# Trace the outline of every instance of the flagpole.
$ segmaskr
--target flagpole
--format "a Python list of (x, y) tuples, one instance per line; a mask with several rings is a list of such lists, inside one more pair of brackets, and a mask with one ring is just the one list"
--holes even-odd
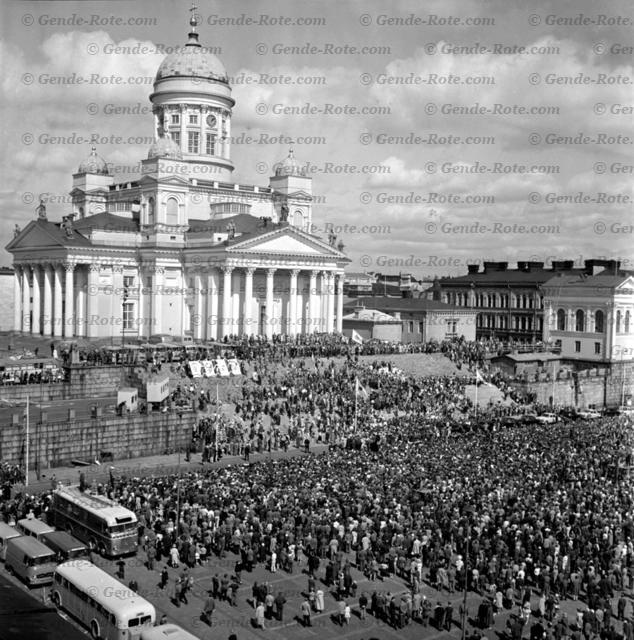
[(29, 482), (29, 441), (30, 421), (29, 412), (30, 408), (29, 395), (28, 393), (26, 396), (26, 434), (25, 457), (25, 486), (29, 487), (28, 486)]
[(478, 371), (476, 368), (476, 374), (475, 403), (475, 414), (477, 418), (478, 412)]
[(358, 378), (355, 377), (355, 404), (354, 425), (354, 433), (356, 436), (357, 428), (357, 421), (358, 399), (358, 387), (359, 385)]

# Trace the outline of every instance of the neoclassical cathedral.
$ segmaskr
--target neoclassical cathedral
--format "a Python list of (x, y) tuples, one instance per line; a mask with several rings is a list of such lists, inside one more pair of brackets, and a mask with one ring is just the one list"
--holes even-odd
[(267, 335), (341, 331), (343, 310), (343, 272), (349, 261), (335, 237), (324, 240), (310, 233), (312, 218), (312, 181), (290, 150), (288, 157), (277, 165), (267, 187), (232, 183), (231, 136), (232, 109), (235, 104), (224, 66), (216, 56), (205, 51), (199, 42), (196, 18), (192, 16), (188, 43), (164, 59), (157, 72), (151, 97), (156, 139), (142, 163), (142, 177), (136, 181), (115, 184), (107, 165), (94, 148), (73, 176), (72, 209), (59, 223), (48, 220), (44, 202), (36, 210), (37, 218), (16, 234), (6, 249), (13, 255), (15, 272), (14, 327), (21, 332), (54, 337), (135, 338), (159, 334), (213, 341), (228, 335)]

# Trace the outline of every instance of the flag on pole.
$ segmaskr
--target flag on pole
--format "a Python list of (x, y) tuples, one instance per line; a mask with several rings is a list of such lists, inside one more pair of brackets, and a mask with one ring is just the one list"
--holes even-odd
[(487, 384), (479, 369), (476, 368), (476, 386), (480, 384)]
[(367, 391), (359, 381), (358, 378), (355, 378), (355, 396), (359, 396), (359, 395), (365, 399), (366, 400), (368, 400), (369, 396), (368, 392)]
[(351, 338), (352, 341), (358, 344), (363, 344), (363, 339), (357, 331), (353, 329), (352, 331)]

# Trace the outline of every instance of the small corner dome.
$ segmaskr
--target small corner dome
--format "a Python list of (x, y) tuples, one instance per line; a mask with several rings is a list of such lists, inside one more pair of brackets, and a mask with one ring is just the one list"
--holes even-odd
[(97, 155), (95, 146), (93, 146), (89, 157), (79, 164), (78, 173), (105, 175), (109, 175), (107, 164), (103, 158)]
[(147, 159), (160, 158), (182, 159), (182, 153), (179, 147), (171, 137), (162, 136), (156, 139), (148, 151)]
[(295, 159), (293, 149), (291, 148), (286, 159), (276, 165), (275, 172), (275, 176), (306, 176), (306, 169)]

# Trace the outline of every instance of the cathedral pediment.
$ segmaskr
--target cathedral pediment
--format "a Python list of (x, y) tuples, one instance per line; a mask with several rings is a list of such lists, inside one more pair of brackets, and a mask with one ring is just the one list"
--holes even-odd
[(87, 238), (74, 229), (69, 229), (68, 232), (61, 230), (59, 225), (51, 222), (38, 220), (30, 222), (25, 229), (20, 232), (6, 247), (8, 251), (31, 250), (39, 248), (78, 246), (90, 246), (91, 244)]
[(231, 253), (293, 255), (319, 256), (348, 260), (344, 254), (317, 237), (299, 230), (291, 225), (270, 232), (242, 240), (238, 238), (236, 242), (229, 245), (227, 252)]

